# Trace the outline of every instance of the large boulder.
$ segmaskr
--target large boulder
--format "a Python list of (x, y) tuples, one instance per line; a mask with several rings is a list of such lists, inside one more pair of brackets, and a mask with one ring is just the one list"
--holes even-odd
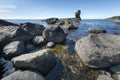
[(9, 22), (5, 20), (1, 20), (0, 18), (0, 26), (11, 26), (9, 25), (13, 26), (17, 26), (17, 24)]
[(46, 40), (42, 37), (44, 36), (35, 36), (33, 39), (33, 44), (38, 45), (40, 45), (46, 43)]
[(17, 71), (2, 79), (0, 80), (45, 80), (43, 75), (36, 71), (31, 71), (27, 70), (23, 71), (19, 70)]
[(12, 60), (14, 64), (15, 67), (17, 68), (21, 68), (30, 69), (28, 68), (33, 69), (34, 69), (39, 71), (44, 74), (47, 75), (50, 70), (55, 66), (56, 62), (56, 58), (53, 54), (52, 52), (47, 49), (43, 50), (42, 50), (35, 52), (31, 53), (22, 55), (14, 58)]
[(88, 31), (90, 33), (97, 33), (95, 34), (100, 33), (107, 33), (107, 31), (103, 29), (99, 28), (89, 28)]
[(12, 41), (17, 40), (24, 41), (28, 41), (32, 39), (34, 37), (32, 35), (25, 31), (21, 28), (18, 26), (1, 26), (0, 29), (0, 45), (3, 46)]
[(75, 45), (75, 49), (78, 54), (85, 65), (89, 67), (96, 68), (102, 68), (109, 67), (113, 65), (118, 64), (120, 63), (120, 36), (110, 34), (100, 33), (98, 34), (93, 33), (89, 34), (89, 35), (82, 38), (77, 41)]
[(52, 25), (48, 27), (43, 31), (43, 36), (46, 40), (51, 42), (60, 43), (65, 41), (67, 35), (66, 34), (62, 28), (58, 25)]
[(35, 36), (42, 35), (42, 33), (45, 28), (43, 25), (41, 25), (33, 23), (25, 22), (27, 23), (22, 23), (21, 26), (24, 30), (28, 32), (32, 35)]
[(24, 42), (20, 41), (15, 41), (11, 42), (8, 44), (3, 48), (3, 52), (5, 53), (5, 57), (10, 57), (11, 58), (22, 54), (26, 51), (25, 50)]
[(54, 24), (60, 20), (57, 18), (49, 18), (44, 21), (47, 22), (49, 24)]

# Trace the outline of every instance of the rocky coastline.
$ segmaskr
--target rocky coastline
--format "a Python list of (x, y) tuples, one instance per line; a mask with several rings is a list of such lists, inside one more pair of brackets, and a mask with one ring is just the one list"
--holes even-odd
[(120, 35), (118, 35), (108, 34), (106, 30), (99, 28), (89, 28), (88, 31), (88, 35), (85, 36), (81, 38), (77, 41), (76, 42), (71, 40), (70, 40), (73, 45), (72, 46), (64, 44), (67, 39), (68, 41), (67, 34), (68, 36), (70, 30), (75, 30), (78, 28), (77, 24), (80, 24), (80, 20), (81, 20), (80, 16), (81, 12), (79, 9), (75, 14), (75, 18), (63, 19), (54, 18), (50, 18), (43, 20), (41, 20), (47, 22), (49, 26), (47, 27), (34, 23), (27, 23), (29, 22), (18, 24), (12, 23), (4, 20), (0, 20), (0, 46), (0, 78), (2, 80), (120, 80)]

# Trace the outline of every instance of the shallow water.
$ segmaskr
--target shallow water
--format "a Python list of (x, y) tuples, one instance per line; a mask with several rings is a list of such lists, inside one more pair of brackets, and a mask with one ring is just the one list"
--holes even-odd
[[(68, 37), (69, 39), (73, 39), (75, 41), (84, 36), (88, 34), (88, 28), (93, 27), (103, 28), (103, 29), (107, 30), (107, 32), (111, 34), (120, 33), (120, 24), (113, 22), (115, 21), (100, 19), (84, 19), (80, 21), (80, 24), (78, 24), (78, 29), (77, 30), (73, 30), (69, 31)], [(42, 20), (29, 19), (31, 20), (27, 19), (7, 19), (7, 21), (14, 22), (15, 23), (19, 23), (17, 24), (21, 23), (30, 22), (44, 25), (46, 28), (48, 25), (48, 24), (44, 22), (40, 21)]]

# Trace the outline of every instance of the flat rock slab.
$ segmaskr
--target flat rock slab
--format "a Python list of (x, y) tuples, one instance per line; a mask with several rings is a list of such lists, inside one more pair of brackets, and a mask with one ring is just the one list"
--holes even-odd
[(56, 58), (53, 54), (52, 52), (47, 49), (43, 50), (42, 50), (27, 54), (22, 55), (14, 58), (12, 60), (16, 68), (21, 68), (30, 69), (28, 68), (33, 69), (37, 70), (43, 74), (47, 75), (50, 70), (55, 66), (56, 62)]
[(110, 77), (111, 76), (104, 75), (99, 75), (97, 80), (115, 80)]
[(88, 34), (88, 36), (86, 36), (80, 39), (76, 42), (75, 49), (78, 54), (85, 65), (89, 67), (96, 68), (102, 68), (109, 67), (113, 65), (118, 64), (120, 63), (120, 36), (114, 35), (103, 33), (96, 34), (94, 33), (90, 33), (92, 34)]

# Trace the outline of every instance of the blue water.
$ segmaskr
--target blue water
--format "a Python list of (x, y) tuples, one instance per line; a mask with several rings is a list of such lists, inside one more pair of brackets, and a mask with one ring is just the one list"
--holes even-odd
[[(81, 21), (79, 25), (78, 23), (78, 29), (77, 30), (73, 30), (69, 32), (68, 37), (70, 37), (76, 40), (88, 34), (88, 28), (93, 27), (103, 28), (103, 29), (107, 30), (108, 33), (112, 34), (116, 33), (120, 33), (120, 24), (114, 22), (114, 21), (99, 19), (84, 19), (82, 20)], [(33, 19), (29, 20), (27, 20), (23, 19), (25, 20), (21, 19), (11, 19), (13, 20), (9, 19), (6, 21), (14, 22), (15, 23), (19, 23), (17, 24), (21, 23), (30, 22), (44, 25), (46, 28), (48, 25), (48, 24), (44, 22), (43, 22), (40, 20), (31, 20)]]

